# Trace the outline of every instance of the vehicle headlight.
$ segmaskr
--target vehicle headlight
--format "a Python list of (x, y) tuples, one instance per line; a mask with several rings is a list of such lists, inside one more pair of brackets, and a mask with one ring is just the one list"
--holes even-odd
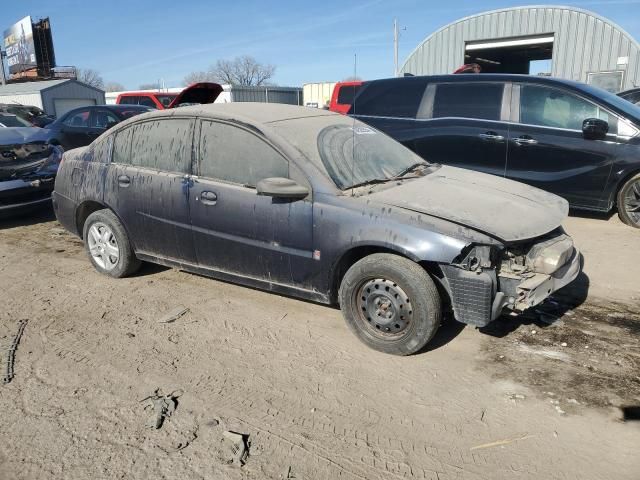
[(563, 266), (571, 257), (574, 251), (573, 239), (566, 235), (560, 235), (560, 236), (535, 245), (531, 249), (527, 254), (527, 264), (534, 272), (547, 274), (549, 275), (553, 273)]

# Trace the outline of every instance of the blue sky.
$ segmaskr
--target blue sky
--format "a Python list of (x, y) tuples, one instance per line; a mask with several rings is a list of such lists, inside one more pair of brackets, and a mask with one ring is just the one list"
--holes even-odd
[(640, 0), (590, 0), (569, 2), (470, 0), (442, 1), (416, 0), (308, 1), (304, 2), (241, 0), (232, 1), (200, 0), (128, 0), (3, 0), (0, 12), (0, 29), (3, 30), (26, 15), (51, 18), (57, 63), (98, 70), (106, 81), (117, 81), (132, 89), (162, 78), (167, 86), (178, 86), (188, 72), (205, 69), (217, 60), (247, 54), (278, 67), (273, 81), (281, 85), (298, 86), (307, 82), (340, 80), (353, 74), (356, 53), (358, 76), (368, 79), (393, 75), (393, 18), (397, 17), (403, 29), (400, 41), (400, 64), (428, 34), (456, 19), (491, 9), (528, 4), (564, 4), (591, 10), (616, 22), (636, 38), (640, 38)]

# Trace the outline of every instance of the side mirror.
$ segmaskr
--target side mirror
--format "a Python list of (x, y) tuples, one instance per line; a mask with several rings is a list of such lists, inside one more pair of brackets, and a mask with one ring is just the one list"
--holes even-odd
[(288, 178), (272, 177), (274, 178), (267, 178), (259, 181), (256, 186), (258, 196), (259, 195), (268, 196), (276, 198), (291, 199), (300, 199), (304, 198), (309, 194), (309, 190), (305, 187)]
[(609, 128), (608, 122), (601, 119), (593, 118), (589, 118), (584, 120), (582, 126), (583, 135), (585, 139), (594, 140), (600, 140), (605, 138), (608, 132)]

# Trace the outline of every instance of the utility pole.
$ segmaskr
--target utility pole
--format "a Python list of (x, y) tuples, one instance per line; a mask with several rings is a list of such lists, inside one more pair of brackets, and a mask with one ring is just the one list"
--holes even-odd
[(6, 77), (4, 63), (4, 57), (6, 56), (6, 52), (5, 52), (0, 49), (0, 84), (5, 86), (7, 82)]
[[(399, 72), (398, 65), (398, 57), (399, 39), (400, 35), (397, 18), (394, 18), (394, 76), (398, 76)], [(403, 27), (402, 30), (406, 30), (406, 27)]]
[(394, 18), (394, 77), (398, 77), (398, 36), (399, 38), (398, 29), (398, 25), (397, 20), (398, 19)]

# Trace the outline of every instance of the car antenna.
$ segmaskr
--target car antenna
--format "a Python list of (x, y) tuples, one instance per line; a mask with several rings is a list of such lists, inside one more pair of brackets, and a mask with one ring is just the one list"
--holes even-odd
[[(351, 181), (352, 189), (351, 196), (354, 196), (354, 187), (353, 189), (354, 182), (354, 176), (355, 154), (356, 147), (355, 138), (355, 124), (356, 120), (354, 115), (356, 114), (356, 104), (355, 85), (350, 85), (353, 89), (353, 93), (352, 108), (351, 106), (353, 122), (352, 127), (352, 156), (351, 177)], [(354, 79), (357, 78), (357, 55), (358, 54), (354, 53)]]

